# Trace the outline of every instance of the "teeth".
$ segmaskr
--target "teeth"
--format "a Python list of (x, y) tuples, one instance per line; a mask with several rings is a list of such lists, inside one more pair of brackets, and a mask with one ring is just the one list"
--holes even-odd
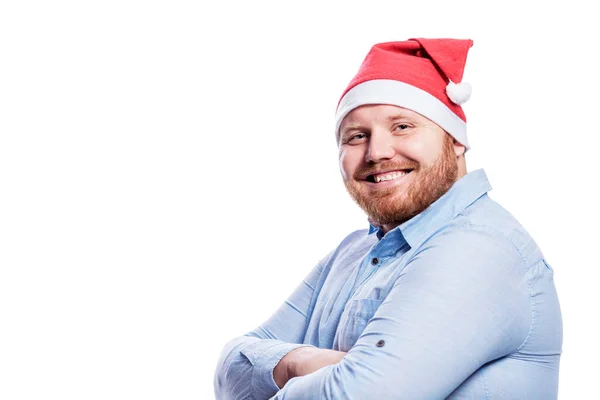
[(396, 171), (396, 172), (386, 174), (378, 175), (374, 177), (376, 182), (388, 181), (391, 180), (396, 179), (403, 176), (407, 174), (407, 172)]

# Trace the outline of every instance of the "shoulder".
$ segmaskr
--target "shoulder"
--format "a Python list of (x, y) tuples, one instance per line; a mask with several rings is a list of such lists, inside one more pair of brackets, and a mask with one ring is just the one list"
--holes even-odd
[(454, 232), (458, 235), (470, 238), (476, 244), (500, 246), (504, 251), (517, 254), (527, 268), (539, 262), (543, 255), (533, 238), (518, 220), (507, 210), (486, 194), (476, 202), (462, 211), (454, 220), (444, 227), (447, 231)]
[(374, 234), (369, 234), (369, 229), (360, 229), (352, 232), (342, 239), (340, 243), (324, 258), (320, 262), (322, 271), (328, 276), (332, 270), (336, 270), (340, 268), (344, 269), (355, 265), (355, 261), (364, 255), (373, 245), (378, 240)]
[(433, 268), (439, 273), (444, 270), (452, 274), (460, 274), (472, 276), (477, 275), (482, 278), (486, 277), (511, 276), (517, 277), (523, 275), (527, 268), (522, 249), (513, 241), (511, 235), (494, 225), (477, 223), (467, 218), (459, 218), (451, 223), (444, 226), (423, 243), (412, 255), (409, 264), (423, 265), (427, 268)]
[(377, 240), (376, 235), (374, 234), (369, 234), (369, 229), (363, 229), (354, 231), (349, 234), (344, 238), (333, 252), (332, 255), (339, 257), (339, 256), (350, 252), (350, 253), (361, 252), (371, 247)]

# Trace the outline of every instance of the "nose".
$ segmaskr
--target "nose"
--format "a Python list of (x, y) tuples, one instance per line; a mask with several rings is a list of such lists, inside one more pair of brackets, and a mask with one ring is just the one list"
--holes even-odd
[(375, 130), (371, 132), (369, 140), (368, 147), (365, 157), (365, 162), (380, 162), (380, 161), (393, 158), (395, 154), (395, 151), (391, 135), (387, 134), (381, 131), (375, 131)]

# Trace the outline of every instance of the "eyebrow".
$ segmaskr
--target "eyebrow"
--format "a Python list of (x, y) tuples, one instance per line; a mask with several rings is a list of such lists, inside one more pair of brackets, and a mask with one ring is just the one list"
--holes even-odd
[(389, 121), (391, 121), (404, 118), (411, 118), (407, 115), (403, 114), (398, 114), (387, 117), (388, 122)]
[(347, 126), (342, 130), (341, 131), (341, 135), (343, 135), (348, 132), (354, 130), (367, 130), (369, 129), (365, 126), (361, 124), (351, 124)]

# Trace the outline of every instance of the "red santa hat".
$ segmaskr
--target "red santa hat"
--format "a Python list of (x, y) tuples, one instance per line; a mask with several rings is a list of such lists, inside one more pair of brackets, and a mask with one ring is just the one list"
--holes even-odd
[(447, 39), (428, 39), (418, 38), (405, 41), (381, 43), (373, 46), (363, 62), (359, 70), (342, 95), (337, 107), (335, 133), (339, 137), (339, 129), (342, 121), (347, 114), (359, 106), (371, 104), (386, 104), (398, 106), (412, 110), (432, 120), (462, 144), (469, 150), (466, 128), (466, 117), (461, 107), (471, 96), (471, 86), (462, 79), (468, 51), (473, 44), (473, 40)]

